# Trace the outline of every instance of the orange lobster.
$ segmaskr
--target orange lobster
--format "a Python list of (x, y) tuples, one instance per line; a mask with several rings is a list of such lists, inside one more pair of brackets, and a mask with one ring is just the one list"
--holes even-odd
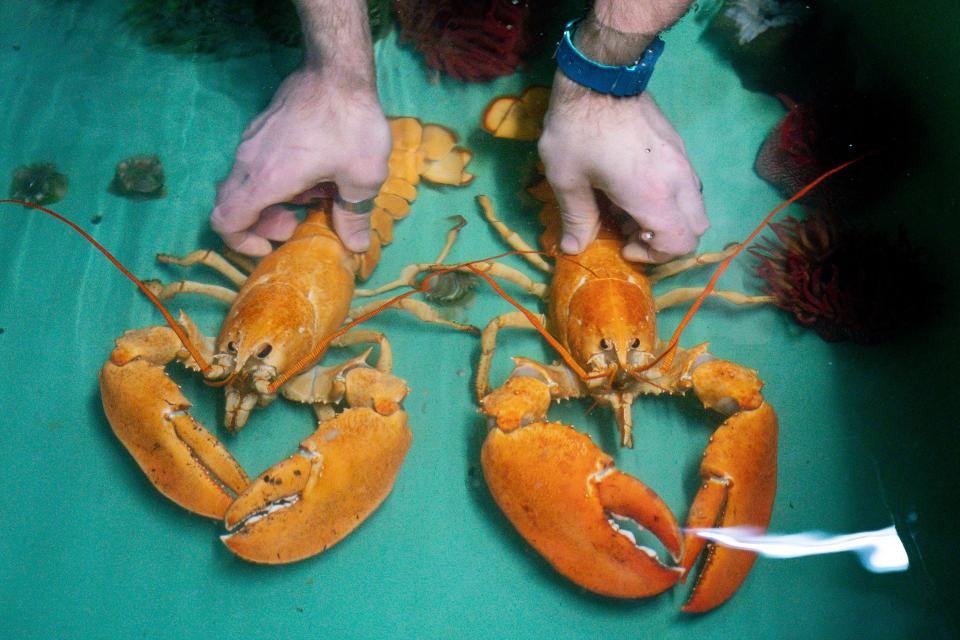
[[(488, 374), (498, 331), (503, 327), (534, 328), (527, 315), (514, 311), (493, 319), (484, 330), (476, 383), (478, 398), (491, 427), (481, 453), (483, 471), (493, 497), (516, 528), (558, 571), (586, 589), (608, 596), (627, 598), (649, 597), (672, 587), (694, 564), (703, 546), (695, 536), (684, 537), (671, 511), (654, 492), (638, 480), (616, 469), (612, 459), (573, 427), (547, 421), (546, 411), (554, 400), (588, 396), (613, 409), (624, 446), (632, 446), (631, 409), (635, 397), (651, 394), (682, 394), (692, 388), (705, 406), (730, 416), (713, 436), (701, 464), (702, 486), (689, 513), (687, 527), (766, 526), (771, 513), (776, 483), (777, 417), (762, 397), (756, 372), (709, 355), (705, 344), (664, 357), (673, 348), (657, 339), (655, 316), (660, 309), (693, 299), (701, 290), (682, 289), (654, 298), (650, 284), (693, 266), (724, 260), (733, 249), (666, 264), (650, 271), (621, 259), (622, 234), (606, 219), (596, 241), (572, 260), (557, 260), (546, 297), (548, 312), (535, 320), (550, 329), (572, 360), (567, 364), (546, 365), (515, 356), (515, 369), (502, 387), (490, 392)], [(685, 611), (702, 612), (721, 604), (735, 592), (753, 564), (754, 554), (718, 548), (710, 550)], [(652, 531), (679, 564), (679, 569), (661, 563), (651, 550), (637, 545), (614, 521), (625, 517)], [(545, 182), (534, 192), (546, 201), (541, 217), (546, 227), (540, 243), (547, 252), (558, 253), (561, 229), (559, 211)], [(760, 303), (768, 300), (729, 292), (714, 293), (737, 303)], [(480, 198), (488, 220), (500, 226), (488, 201)], [(514, 235), (512, 244), (527, 254)]]
[[(639, 395), (683, 394), (692, 389), (706, 408), (728, 416), (711, 438), (700, 465), (701, 485), (687, 516), (686, 529), (747, 526), (765, 530), (770, 520), (776, 490), (778, 421), (776, 414), (760, 393), (763, 384), (754, 370), (709, 355), (706, 344), (680, 350), (679, 333), (708, 294), (739, 304), (768, 303), (769, 297), (713, 290), (717, 279), (735, 255), (756, 236), (775, 213), (850, 162), (822, 176), (770, 214), (744, 244), (650, 268), (623, 260), (621, 226), (607, 207), (597, 239), (582, 253), (549, 266), (537, 254), (560, 255), (561, 220), (558, 204), (545, 180), (529, 191), (543, 203), (541, 253), (535, 250), (498, 220), (488, 199), (479, 199), (487, 219), (515, 251), (552, 276), (548, 286), (524, 287), (547, 303), (547, 314), (532, 314), (507, 297), (520, 310), (493, 318), (484, 331), (476, 381), (477, 396), (490, 428), (481, 453), (483, 471), (494, 500), (523, 537), (563, 575), (592, 592), (619, 598), (642, 598), (662, 593), (686, 577), (705, 549), (703, 564), (683, 611), (704, 612), (719, 606), (736, 592), (753, 566), (756, 554), (716, 546), (689, 532), (685, 536), (667, 505), (646, 484), (616, 469), (613, 459), (569, 425), (546, 421), (551, 402), (585, 396), (612, 408), (624, 446), (633, 447), (631, 405)], [(564, 363), (548, 365), (515, 356), (515, 368), (505, 383), (491, 392), (487, 379), (499, 329), (506, 327), (539, 329), (563, 358)], [(501, 98), (491, 104), (484, 116), (484, 128), (500, 137), (535, 138), (540, 126), (525, 120), (538, 117), (531, 91), (520, 98)], [(655, 298), (651, 285), (697, 265), (722, 263), (706, 288), (676, 289)], [(656, 335), (656, 312), (691, 300), (695, 302), (671, 340), (663, 343)], [(634, 535), (617, 523), (628, 518), (651, 532), (663, 543), (676, 565), (662, 563), (652, 550), (637, 544)], [(519, 284), (519, 271), (508, 278)]]
[[(473, 177), (463, 171), (470, 157), (449, 130), (408, 118), (391, 119), (394, 146), (389, 160), (390, 176), (374, 201), (372, 249), (361, 256), (347, 251), (331, 228), (328, 205), (311, 210), (289, 240), (246, 274), (213, 251), (198, 251), (182, 258), (160, 255), (159, 261), (183, 265), (206, 264), (239, 286), (239, 291), (185, 280), (170, 284), (140, 282), (76, 224), (66, 221), (99, 248), (159, 306), (170, 324), (131, 331), (120, 337), (99, 375), (103, 406), (111, 428), (159, 491), (184, 508), (204, 516), (224, 520), (228, 533), (221, 537), (229, 549), (246, 560), (270, 564), (292, 562), (321, 552), (347, 536), (381, 504), (389, 493), (413, 438), (401, 403), (409, 391), (405, 382), (391, 373), (392, 359), (389, 341), (380, 332), (347, 328), (376, 312), (375, 304), (351, 307), (356, 277), (367, 277), (379, 258), (379, 247), (392, 239), (392, 222), (408, 214), (420, 179), (461, 186)], [(226, 427), (234, 432), (243, 427), (255, 407), (269, 405), (280, 391), (285, 397), (313, 405), (320, 421), (316, 432), (301, 442), (298, 451), (251, 481), (223, 444), (189, 414), (190, 403), (163, 369), (173, 360), (202, 373), (209, 384), (226, 388)], [(232, 303), (217, 340), (203, 336), (183, 312), (177, 324), (158, 301), (181, 293), (199, 293)], [(315, 367), (293, 378), (330, 346), (343, 347), (360, 344), (380, 345), (379, 356), (373, 368), (365, 362), (369, 352), (332, 367)], [(395, 304), (424, 320), (470, 330), (474, 328), (444, 320), (427, 303), (404, 299)], [(59, 214), (34, 206), (61, 219)]]

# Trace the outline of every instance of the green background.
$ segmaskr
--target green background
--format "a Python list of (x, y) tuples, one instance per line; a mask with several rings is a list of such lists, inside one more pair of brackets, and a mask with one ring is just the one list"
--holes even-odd
[[(679, 614), (685, 589), (643, 602), (612, 601), (586, 593), (559, 577), (512, 529), (490, 498), (477, 465), (484, 430), (469, 391), (479, 348), (474, 338), (387, 314), (372, 322), (394, 342), (396, 370), (414, 388), (406, 403), (415, 440), (390, 498), (354, 535), (319, 557), (286, 567), (256, 567), (234, 558), (218, 540), (219, 525), (185, 513), (155, 492), (111, 432), (101, 410), (96, 375), (116, 336), (126, 329), (160, 323), (160, 316), (115, 269), (66, 227), (38, 213), (5, 204), (0, 212), (0, 623), (4, 637), (339, 637), (540, 637), (855, 638), (953, 637), (946, 602), (956, 602), (954, 522), (957, 451), (951, 370), (956, 354), (954, 252), (958, 85), (956, 29), (960, 9), (946, 2), (878, 7), (860, 0), (844, 4), (858, 52), (909, 92), (931, 136), (920, 166), (903, 178), (903, 190), (878, 207), (878, 219), (903, 223), (944, 277), (944, 311), (886, 346), (828, 345), (775, 309), (736, 310), (708, 303), (685, 334), (685, 345), (710, 340), (715, 354), (758, 369), (781, 420), (779, 490), (771, 528), (781, 533), (820, 529), (845, 533), (897, 523), (914, 562), (907, 574), (869, 575), (851, 555), (784, 561), (760, 560), (736, 597), (709, 616)], [(53, 161), (70, 177), (70, 192), (54, 208), (81, 223), (138, 275), (176, 280), (182, 271), (155, 264), (153, 254), (220, 246), (206, 224), (217, 181), (226, 175), (239, 134), (297, 62), (297, 52), (279, 48), (243, 59), (185, 58), (146, 49), (122, 24), (120, 2), (11, 2), (0, 4), (0, 178), (29, 161)], [(503, 247), (479, 216), (474, 195), (490, 194), (505, 221), (532, 241), (538, 229), (533, 205), (518, 194), (532, 159), (533, 145), (490, 139), (478, 129), (479, 116), (490, 98), (550, 79), (552, 62), (542, 59), (515, 76), (476, 86), (432, 77), (393, 33), (377, 45), (379, 89), (386, 112), (449, 125), (476, 154), (469, 168), (478, 178), (466, 189), (424, 187), (371, 282), (390, 281), (405, 263), (432, 260), (454, 213), (470, 219), (452, 260), (499, 253)], [(700, 177), (712, 226), (700, 246), (712, 251), (745, 236), (779, 198), (751, 169), (756, 150), (783, 110), (776, 98), (743, 90), (736, 75), (698, 40), (703, 27), (690, 15), (673, 29), (650, 89), (683, 137)], [(618, 452), (609, 414), (574, 403), (556, 408), (553, 416), (584, 429), (628, 471), (645, 480), (682, 516), (696, 487), (696, 466), (714, 421), (691, 400), (648, 399), (635, 406), (637, 447)], [(257, 413), (239, 437), (218, 428), (223, 400), (196, 380), (177, 373), (201, 420), (222, 437), (252, 476), (289, 453), (313, 427), (310, 409), (279, 403)], [(133, 203), (106, 192), (116, 161), (136, 153), (159, 153), (167, 169), (167, 199)], [(494, 367), (495, 382), (509, 371), (508, 353), (552, 359), (537, 338), (511, 332)], [(178, 300), (207, 333), (215, 333), (223, 311), (213, 300)], [(481, 325), (508, 305), (484, 290), (462, 318)], [(748, 260), (740, 260), (723, 276), (722, 287), (756, 292)], [(709, 273), (692, 271), (667, 286), (703, 285)], [(667, 335), (680, 319), (679, 309), (662, 315), (660, 335)], [(911, 291), (890, 291), (891, 304), (911, 305)], [(216, 275), (194, 272), (188, 276), (218, 283)]]

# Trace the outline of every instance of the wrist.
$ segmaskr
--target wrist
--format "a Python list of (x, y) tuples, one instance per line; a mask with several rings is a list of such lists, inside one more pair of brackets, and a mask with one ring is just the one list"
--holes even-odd
[(627, 65), (635, 63), (654, 39), (658, 32), (628, 32), (622, 31), (602, 22), (595, 12), (591, 12), (578, 26), (573, 37), (573, 42), (577, 49), (592, 61), (607, 65)]
[(329, 85), (345, 89), (368, 90), (377, 91), (372, 42), (365, 0), (295, 0), (303, 31), (305, 47), (303, 66), (306, 72), (321, 78)]
[(608, 27), (624, 33), (647, 34), (656, 34), (669, 28), (688, 10), (693, 0), (596, 0), (588, 17), (595, 17), (599, 22)]

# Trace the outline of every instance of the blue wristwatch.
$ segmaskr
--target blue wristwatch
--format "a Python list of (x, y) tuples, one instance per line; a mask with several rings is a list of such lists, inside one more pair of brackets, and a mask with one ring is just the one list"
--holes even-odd
[(656, 62), (666, 45), (660, 37), (655, 37), (638, 60), (634, 64), (614, 66), (599, 63), (589, 59), (574, 46), (572, 38), (582, 18), (578, 18), (567, 23), (555, 54), (559, 68), (571, 80), (596, 92), (621, 97), (628, 97), (637, 95), (644, 91), (650, 79)]

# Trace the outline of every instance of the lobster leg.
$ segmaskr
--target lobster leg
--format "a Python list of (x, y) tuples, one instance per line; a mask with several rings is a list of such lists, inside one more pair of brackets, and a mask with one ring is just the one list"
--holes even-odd
[[(703, 483), (690, 508), (686, 528), (702, 528), (747, 526), (765, 530), (770, 520), (776, 490), (777, 454), (777, 416), (760, 394), (762, 383), (752, 370), (721, 360), (708, 360), (696, 365), (692, 372), (692, 386), (704, 406), (730, 416), (716, 431), (705, 451), (700, 470)], [(681, 564), (688, 573), (706, 546), (706, 554), (691, 595), (682, 610), (689, 612), (705, 612), (721, 604), (734, 594), (749, 572), (756, 557), (755, 553), (715, 546), (692, 533), (687, 533)]]
[(510, 228), (497, 217), (489, 197), (482, 195), (478, 195), (477, 200), (487, 220), (510, 247), (519, 252), (521, 257), (528, 261), (531, 265), (546, 273), (551, 273), (553, 269), (526, 240)]
[(391, 490), (412, 438), (401, 403), (409, 389), (399, 378), (366, 366), (354, 359), (339, 367), (321, 372), (316, 379), (327, 377), (329, 384), (319, 383), (312, 400), (335, 401), (343, 397), (350, 407), (320, 424), (316, 432), (302, 442), (298, 451), (261, 474), (226, 512), (225, 525), (230, 532), (222, 537), (224, 544), (239, 556), (252, 562), (274, 564), (293, 562), (320, 553), (344, 538), (365, 520), (386, 498)]
[(702, 265), (719, 263), (733, 254), (739, 248), (739, 244), (732, 243), (719, 252), (711, 252), (687, 257), (683, 257), (649, 268), (647, 272), (647, 278), (652, 284)]
[[(489, 373), (496, 346), (497, 334), (501, 328), (516, 328), (534, 330), (528, 319), (521, 312), (508, 312), (492, 319), (484, 329), (481, 338), (481, 355), (478, 364), (475, 383), (477, 398), (481, 400), (490, 393), (489, 378)], [(546, 316), (537, 313), (537, 320), (542, 324), (546, 324)]]
[(219, 300), (228, 304), (232, 304), (238, 295), (236, 291), (222, 286), (183, 280), (165, 284), (158, 280), (148, 280), (143, 282), (153, 294), (161, 300), (168, 300), (179, 294), (188, 293), (203, 295)]
[[(114, 432), (159, 491), (186, 509), (207, 517), (222, 518), (233, 499), (233, 494), (243, 491), (248, 483), (247, 475), (220, 442), (189, 414), (190, 403), (180, 392), (179, 388), (164, 372), (164, 365), (175, 359), (182, 359), (188, 367), (193, 361), (181, 354), (181, 343), (172, 330), (165, 326), (129, 332), (117, 340), (116, 346), (99, 374), (104, 411)], [(194, 343), (209, 345), (183, 313), (181, 319)]]
[(637, 545), (632, 535), (620, 529), (614, 519), (628, 517), (652, 532), (675, 559), (681, 557), (681, 532), (670, 510), (654, 492), (638, 480), (616, 469), (613, 460), (592, 443), (589, 437), (564, 424), (545, 422), (545, 413), (553, 397), (551, 389), (567, 388), (571, 381), (551, 375), (557, 371), (529, 361), (519, 361), (518, 374), (483, 400), (483, 410), (493, 425), (480, 453), (485, 479), (497, 504), (522, 536), (562, 574), (583, 587), (600, 594), (624, 598), (653, 596), (670, 588), (680, 578), (679, 570), (663, 565), (652, 550)]
[(157, 262), (187, 266), (191, 266), (195, 264), (201, 264), (216, 271), (225, 277), (238, 287), (245, 283), (247, 276), (229, 262), (222, 256), (211, 250), (199, 250), (182, 257), (173, 256), (168, 254), (157, 254)]
[[(404, 311), (425, 322), (444, 325), (462, 331), (476, 332), (479, 330), (471, 325), (451, 321), (441, 316), (437, 310), (422, 301), (409, 298), (394, 301), (390, 308)], [(383, 301), (377, 301), (357, 306), (351, 308), (346, 319), (348, 321), (354, 320), (364, 315), (378, 311), (383, 305)]]
[[(703, 292), (704, 288), (678, 288), (656, 297), (655, 302), (657, 312), (695, 299)], [(762, 304), (773, 303), (774, 296), (763, 295), (753, 296), (734, 291), (721, 291), (715, 290), (710, 292), (710, 296), (721, 298), (738, 305)]]

